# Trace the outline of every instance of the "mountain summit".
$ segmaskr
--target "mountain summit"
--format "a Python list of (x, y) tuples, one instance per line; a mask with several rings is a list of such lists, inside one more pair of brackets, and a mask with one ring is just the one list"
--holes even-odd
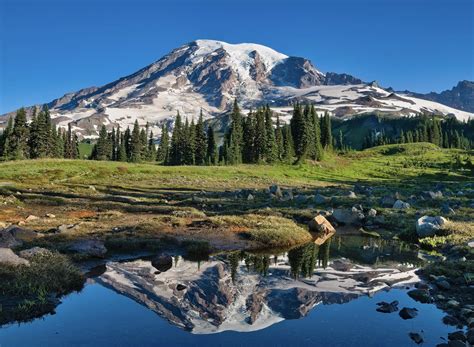
[(104, 123), (107, 127), (120, 126), (123, 130), (137, 119), (142, 126), (148, 122), (156, 135), (162, 122), (172, 121), (178, 111), (186, 117), (197, 117), (201, 110), (207, 119), (227, 112), (236, 98), (245, 110), (267, 103), (283, 113), (288, 112), (293, 101), (312, 102), (320, 112), (328, 111), (335, 116), (344, 117), (374, 111), (399, 115), (412, 115), (419, 112), (431, 113), (454, 114), (460, 119), (468, 119), (472, 114), (429, 101), (402, 94), (396, 94), (381, 88), (375, 83), (366, 83), (348, 74), (322, 73), (308, 59), (288, 56), (263, 45), (247, 43), (233, 44), (211, 40), (197, 40), (181, 46), (145, 68), (101, 87), (92, 87), (64, 95), (48, 104), (54, 122), (63, 127), (72, 122), (74, 131), (83, 137), (95, 137), (100, 126)]

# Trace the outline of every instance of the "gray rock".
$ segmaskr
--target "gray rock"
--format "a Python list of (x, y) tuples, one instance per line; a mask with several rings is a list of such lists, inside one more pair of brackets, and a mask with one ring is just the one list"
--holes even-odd
[(68, 249), (73, 252), (86, 255), (97, 257), (102, 257), (108, 252), (102, 241), (98, 240), (81, 240), (75, 242), (71, 245), (70, 245)]
[(356, 199), (357, 197), (357, 196), (353, 191), (349, 191), (346, 196), (347, 197), (352, 199)]
[(19, 252), (19, 256), (23, 258), (29, 259), (37, 255), (46, 255), (51, 254), (51, 251), (47, 250), (49, 249), (38, 247), (34, 247), (29, 249), (23, 250)]
[(451, 288), (451, 286), (447, 280), (443, 279), (440, 279), (435, 282), (435, 283), (438, 288), (442, 290), (450, 290)]
[(394, 209), (408, 209), (410, 208), (410, 204), (402, 201), (403, 200), (396, 200), (393, 206)]
[(432, 192), (434, 191), (424, 191), (423, 193), (422, 191), (421, 197), (425, 199), (439, 199), (443, 198), (443, 193), (440, 191)]
[(253, 201), (254, 200), (254, 196), (252, 194), (248, 194), (247, 199), (247, 201)]
[(448, 342), (447, 346), (450, 347), (468, 347), (465, 342), (458, 340), (452, 340)]
[(438, 216), (437, 217), (423, 216), (417, 220), (416, 225), (416, 231), (419, 237), (426, 237), (435, 235), (444, 225), (448, 221), (444, 217)]
[(293, 193), (291, 189), (286, 189), (282, 191), (283, 195), (281, 198), (281, 200), (286, 201), (290, 201), (294, 199), (294, 197)]
[(396, 201), (393, 196), (387, 195), (380, 199), (380, 205), (383, 207), (392, 207)]
[(281, 199), (283, 195), (281, 190), (279, 186), (277, 185), (271, 185), (269, 189), (270, 194), (274, 195), (276, 198)]
[(20, 257), (14, 253), (11, 249), (7, 248), (0, 248), (0, 264), (15, 265), (13, 266), (24, 265), (29, 265), (29, 261)]
[(20, 240), (18, 240), (7, 230), (9, 229), (5, 229), (0, 231), (0, 248), (12, 248), (21, 246), (24, 243)]
[(455, 300), (449, 300), (446, 304), (447, 306), (451, 308), (455, 308), (459, 307), (459, 302)]
[(399, 313), (400, 317), (405, 320), (415, 318), (418, 314), (418, 310), (415, 308), (410, 308), (404, 307)]
[(328, 200), (328, 198), (320, 194), (316, 194), (314, 197), (314, 203), (316, 203), (318, 205), (325, 204)]
[(346, 224), (351, 225), (355, 225), (360, 224), (360, 222), (364, 217), (363, 213), (357, 212), (353, 212), (352, 210), (346, 209), (335, 209), (333, 212), (332, 216), (334, 220), (338, 223)]

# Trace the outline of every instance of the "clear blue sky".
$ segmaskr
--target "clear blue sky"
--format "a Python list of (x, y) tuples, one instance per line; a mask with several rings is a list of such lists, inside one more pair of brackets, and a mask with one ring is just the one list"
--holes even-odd
[(256, 0), (224, 1), (195, 0), (191, 1), (95, 0), (0, 0), (0, 113), (13, 110), (21, 106), (48, 102), (62, 95), (85, 87), (102, 85), (133, 72), (158, 59), (172, 49), (198, 38), (222, 40), (232, 43), (249, 42), (264, 44), (286, 54), (309, 58), (322, 71), (346, 72), (368, 81), (378, 80), (381, 85), (421, 92), (438, 91), (450, 88), (463, 79), (474, 80), (474, 0), (334, 0), (316, 1), (284, 0), (262, 1)]

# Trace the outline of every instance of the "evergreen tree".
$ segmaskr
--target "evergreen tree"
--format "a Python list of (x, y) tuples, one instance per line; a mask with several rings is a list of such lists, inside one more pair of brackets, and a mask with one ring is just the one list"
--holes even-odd
[(164, 123), (162, 124), (161, 133), (161, 137), (160, 142), (157, 153), (157, 161), (159, 162), (168, 163), (170, 159), (169, 156), (169, 150), (170, 152), (169, 143), (169, 131), (168, 126)]
[(124, 134), (119, 132), (119, 136), (120, 138), (118, 150), (117, 155), (117, 161), (124, 162), (128, 160), (126, 146), (125, 140), (125, 136)]
[(331, 149), (333, 141), (332, 138), (331, 120), (329, 114), (329, 113), (326, 112), (322, 118), (321, 127), (321, 141), (323, 148), (327, 149)]
[(287, 163), (289, 163), (293, 160), (294, 154), (293, 140), (292, 137), (291, 127), (287, 125), (287, 126), (284, 127), (283, 132), (284, 147), (283, 156), (283, 161)]
[(10, 156), (9, 150), (11, 146), (10, 147), (11, 136), (13, 132), (13, 118), (10, 117), (8, 121), (7, 125), (2, 134), (1, 140), (0, 143), (0, 152), (1, 156), (4, 160), (8, 160)]
[(110, 148), (109, 135), (107, 132), (105, 125), (102, 125), (100, 130), (99, 133), (99, 137), (93, 151), (92, 159), (97, 160), (110, 160), (110, 156), (111, 152)]
[(251, 111), (244, 120), (243, 129), (243, 145), (242, 152), (243, 162), (247, 163), (251, 163), (255, 162), (255, 147), (254, 149), (255, 141), (255, 123), (256, 123), (254, 115)]
[(257, 163), (264, 161), (266, 153), (266, 136), (265, 115), (263, 109), (257, 109), (255, 116), (256, 117), (255, 124), (255, 128), (254, 135), (255, 133), (254, 142), (254, 162)]
[(306, 154), (307, 149), (308, 145), (308, 132), (306, 128), (307, 123), (303, 113), (299, 104), (295, 104), (292, 118), (290, 122), (295, 154), (298, 160), (299, 161), (303, 160)]
[(206, 163), (207, 143), (207, 139), (206, 132), (204, 126), (202, 110), (201, 110), (199, 118), (195, 128), (195, 165), (203, 165)]
[(278, 160), (282, 160), (284, 153), (284, 145), (283, 134), (278, 114), (277, 115), (276, 125), (275, 134), (275, 138), (277, 150), (277, 154)]
[(171, 139), (170, 158), (170, 165), (179, 165), (183, 164), (183, 144), (184, 140), (183, 127), (180, 114), (178, 112), (176, 117), (174, 126)]
[[(130, 143), (130, 157), (129, 161), (132, 162), (139, 162), (142, 160), (143, 144), (142, 137), (140, 133), (140, 130), (139, 125), (137, 120), (135, 120), (134, 126), (131, 134)], [(146, 145), (146, 133), (145, 135), (145, 147)]]
[(17, 160), (20, 159), (27, 159), (29, 156), (28, 140), (29, 134), (29, 130), (27, 124), (26, 115), (26, 111), (22, 107), (16, 114), (14, 120), (13, 128), (8, 142), (8, 146), (7, 150), (9, 159)]
[(206, 153), (207, 161), (208, 165), (216, 165), (218, 161), (218, 150), (217, 145), (215, 139), (215, 135), (212, 126), (209, 126), (207, 130), (207, 155)]
[(272, 121), (272, 114), (270, 109), (268, 105), (265, 109), (265, 158), (267, 163), (272, 163), (276, 161), (278, 156), (276, 143), (275, 134)]
[(231, 115), (231, 126), (228, 135), (228, 148), (226, 152), (227, 159), (226, 162), (231, 165), (238, 164), (242, 162), (242, 145), (243, 141), (242, 120), (242, 116), (236, 99), (234, 102), (233, 109)]

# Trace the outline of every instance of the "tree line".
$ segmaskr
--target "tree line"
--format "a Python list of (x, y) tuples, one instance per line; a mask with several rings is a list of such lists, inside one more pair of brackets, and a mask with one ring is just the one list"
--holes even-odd
[(419, 116), (417, 125), (412, 129), (404, 130), (402, 127), (398, 133), (389, 135), (383, 130), (379, 131), (375, 130), (370, 133), (364, 138), (363, 147), (366, 148), (387, 144), (404, 143), (429, 142), (444, 148), (451, 148), (470, 149), (474, 147), (474, 144), (464, 132), (474, 129), (474, 121), (471, 120), (466, 123), (461, 123), (453, 117), (446, 119), (442, 121), (436, 117), (429, 118), (425, 116)]
[(29, 125), (27, 119), (25, 108), (18, 109), (15, 116), (10, 118), (5, 129), (0, 135), (0, 158), (3, 160), (14, 160), (44, 158), (62, 158), (75, 159), (79, 158), (79, 144), (78, 137), (73, 132), (70, 123), (67, 130), (63, 130), (52, 124), (49, 109), (45, 105), (38, 114), (35, 107)]
[(277, 114), (275, 123), (273, 113), (268, 105), (251, 112), (244, 118), (236, 101), (234, 102), (229, 126), (223, 137), (222, 144), (218, 144), (213, 126), (204, 124), (202, 111), (196, 123), (187, 119), (183, 120), (178, 111), (170, 136), (169, 124), (163, 123), (161, 130), (161, 139), (157, 149), (154, 143), (154, 136), (147, 126), (141, 130), (136, 120), (132, 131), (129, 127), (122, 133), (119, 127), (108, 133), (104, 125), (100, 130), (99, 137), (92, 151), (91, 159), (138, 162), (145, 161), (156, 161), (166, 165), (234, 165), (242, 163), (253, 163), (300, 162), (304, 159), (322, 160), (325, 151), (332, 149), (331, 121), (329, 114), (319, 117), (313, 106), (295, 104), (290, 123), (282, 125)]

